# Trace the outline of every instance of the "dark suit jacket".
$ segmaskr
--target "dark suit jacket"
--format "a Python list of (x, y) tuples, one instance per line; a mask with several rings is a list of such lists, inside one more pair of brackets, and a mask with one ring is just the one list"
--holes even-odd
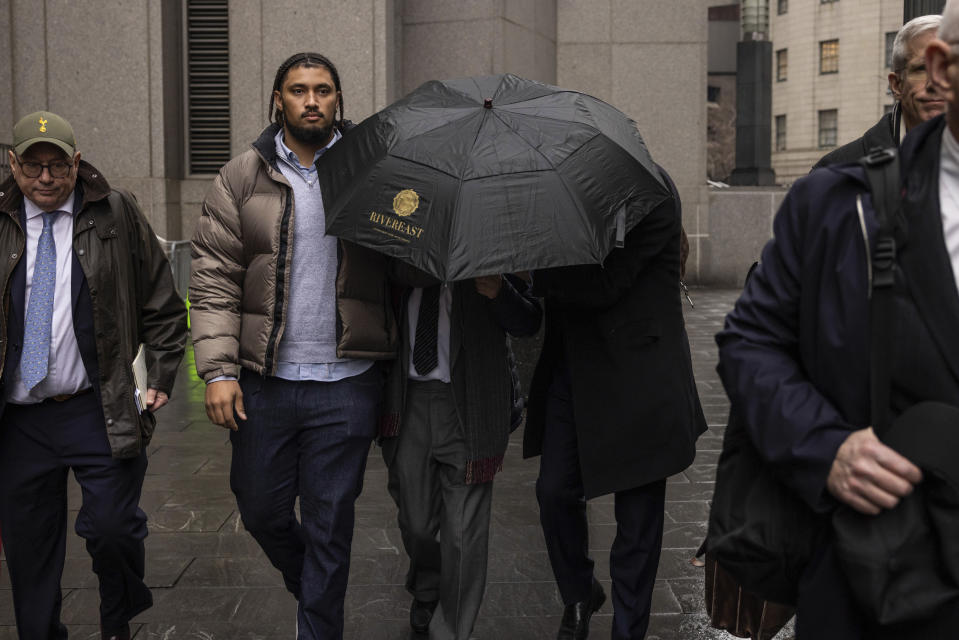
[[(514, 276), (508, 274), (497, 298), (489, 299), (478, 293), (472, 280), (454, 283), (450, 324), (450, 384), (467, 451), (466, 480), (470, 484), (491, 481), (501, 466), (513, 425), (513, 414), (516, 403), (521, 401), (507, 335), (526, 336), (535, 334), (540, 326), (542, 311), (539, 301), (528, 294), (526, 283)], [(409, 356), (409, 329), (407, 321), (408, 286), (429, 286), (437, 282), (432, 277), (399, 261), (393, 261), (390, 278), (404, 288), (399, 298), (396, 311), (401, 330), (400, 353), (391, 364), (386, 387), (386, 397), (380, 419), (380, 436), (387, 437), (398, 435), (404, 414)]]
[(574, 413), (585, 493), (588, 498), (641, 486), (684, 470), (694, 459), (696, 438), (706, 427), (694, 381), (679, 289), (681, 210), (676, 188), (664, 173), (672, 194), (626, 235), (625, 248), (613, 250), (602, 266), (564, 267), (534, 273), (534, 293), (545, 296), (546, 330), (543, 349), (532, 380), (524, 441), (524, 456), (540, 455), (546, 421), (546, 399), (555, 368), (566, 366), (571, 374)]

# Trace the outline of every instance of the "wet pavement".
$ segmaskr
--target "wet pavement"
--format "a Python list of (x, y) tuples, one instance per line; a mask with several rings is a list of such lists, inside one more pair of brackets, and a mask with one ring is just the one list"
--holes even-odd
[[(226, 430), (208, 424), (203, 407), (203, 383), (194, 375), (191, 351), (183, 366), (171, 403), (159, 413), (159, 428), (148, 450), (149, 464), (141, 505), (148, 515), (147, 582), (153, 590), (155, 605), (134, 620), (136, 640), (229, 639), (265, 640), (294, 638), (295, 604), (278, 575), (241, 524), (229, 486), (230, 447)], [(689, 563), (703, 537), (728, 403), (715, 371), (716, 349), (713, 337), (739, 292), (701, 289), (691, 292), (696, 309), (685, 308), (697, 385), (710, 429), (699, 440), (695, 464), (668, 482), (663, 552), (654, 594), (649, 640), (732, 638), (707, 626), (703, 606), (703, 570)], [(534, 493), (538, 462), (521, 460), (521, 429), (511, 439), (504, 468), (495, 480), (487, 591), (473, 637), (500, 640), (554, 638), (563, 607), (548, 564)], [(397, 527), (395, 508), (386, 491), (386, 472), (377, 448), (371, 450), (363, 494), (358, 502), (349, 589), (346, 605), (346, 639), (403, 640), (414, 638), (407, 621), (410, 598), (403, 587), (406, 564)], [(74, 638), (99, 638), (96, 580), (82, 542), (70, 529), (63, 582), (63, 618)], [(609, 591), (608, 552), (615, 533), (612, 496), (589, 502), (590, 539), (599, 579)], [(4, 566), (0, 571), (0, 640), (16, 639), (11, 591)], [(591, 638), (609, 638), (612, 608), (609, 602), (593, 617)], [(527, 377), (536, 352), (533, 344), (517, 348), (521, 367)], [(74, 521), (79, 503), (79, 489), (71, 479), (69, 523)]]

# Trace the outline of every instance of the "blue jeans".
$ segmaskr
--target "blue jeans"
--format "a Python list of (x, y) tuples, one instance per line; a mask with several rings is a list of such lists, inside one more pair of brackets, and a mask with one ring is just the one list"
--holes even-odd
[[(335, 640), (343, 637), (343, 613), (354, 521), (354, 501), (360, 496), (367, 457), (376, 427), (376, 407), (382, 395), (382, 373), (377, 365), (362, 374), (335, 382), (289, 381), (273, 377), (262, 377), (244, 369), (240, 378), (247, 421), (238, 420), (239, 430), (230, 433), (232, 446), (231, 485), (245, 527), (258, 542), (274, 566), (281, 571), (287, 588), (298, 600), (299, 639)], [(296, 520), (293, 504), (299, 496), (301, 521)]]

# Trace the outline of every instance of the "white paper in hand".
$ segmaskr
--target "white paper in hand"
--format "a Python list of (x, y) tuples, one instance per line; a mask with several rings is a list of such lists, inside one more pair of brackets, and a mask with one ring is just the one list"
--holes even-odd
[(142, 414), (146, 409), (147, 380), (146, 351), (142, 343), (132, 363), (132, 367), (135, 386), (135, 395), (138, 411)]

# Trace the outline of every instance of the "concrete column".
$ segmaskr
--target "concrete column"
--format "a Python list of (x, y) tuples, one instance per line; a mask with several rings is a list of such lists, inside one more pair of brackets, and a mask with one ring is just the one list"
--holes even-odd
[(153, 107), (154, 137), (161, 136), (154, 150), (153, 164), (155, 175), (159, 178), (156, 190), (165, 210), (165, 228), (156, 231), (168, 239), (182, 239), (182, 213), (180, 203), (180, 182), (184, 176), (185, 159), (182, 133), (184, 128), (183, 87), (184, 68), (183, 63), (183, 10), (178, 2), (151, 3), (151, 24), (160, 26), (151, 30), (151, 83), (154, 95), (162, 96), (162, 105)]
[(12, 140), (12, 129), (15, 122), (14, 114), (12, 42), (12, 9), (11, 0), (0, 0), (0, 143), (9, 144)]
[(708, 24), (708, 1), (698, 0), (559, 0), (557, 25), (557, 84), (589, 93), (608, 102), (633, 118), (654, 159), (668, 171), (677, 184), (682, 199), (684, 225), (690, 240), (691, 252), (686, 268), (689, 281), (698, 283), (702, 256), (708, 236), (708, 194), (706, 186), (706, 103)]
[(12, 96), (12, 123), (30, 112), (41, 109), (50, 109), (47, 87), (47, 52), (46, 7), (45, 3), (32, 0), (8, 0), (9, 32), (11, 36), (10, 49)]
[(403, 10), (403, 28), (402, 93), (407, 93), (428, 80), (477, 75), (488, 75), (508, 72), (537, 81), (556, 83), (556, 0), (406, 0)]

